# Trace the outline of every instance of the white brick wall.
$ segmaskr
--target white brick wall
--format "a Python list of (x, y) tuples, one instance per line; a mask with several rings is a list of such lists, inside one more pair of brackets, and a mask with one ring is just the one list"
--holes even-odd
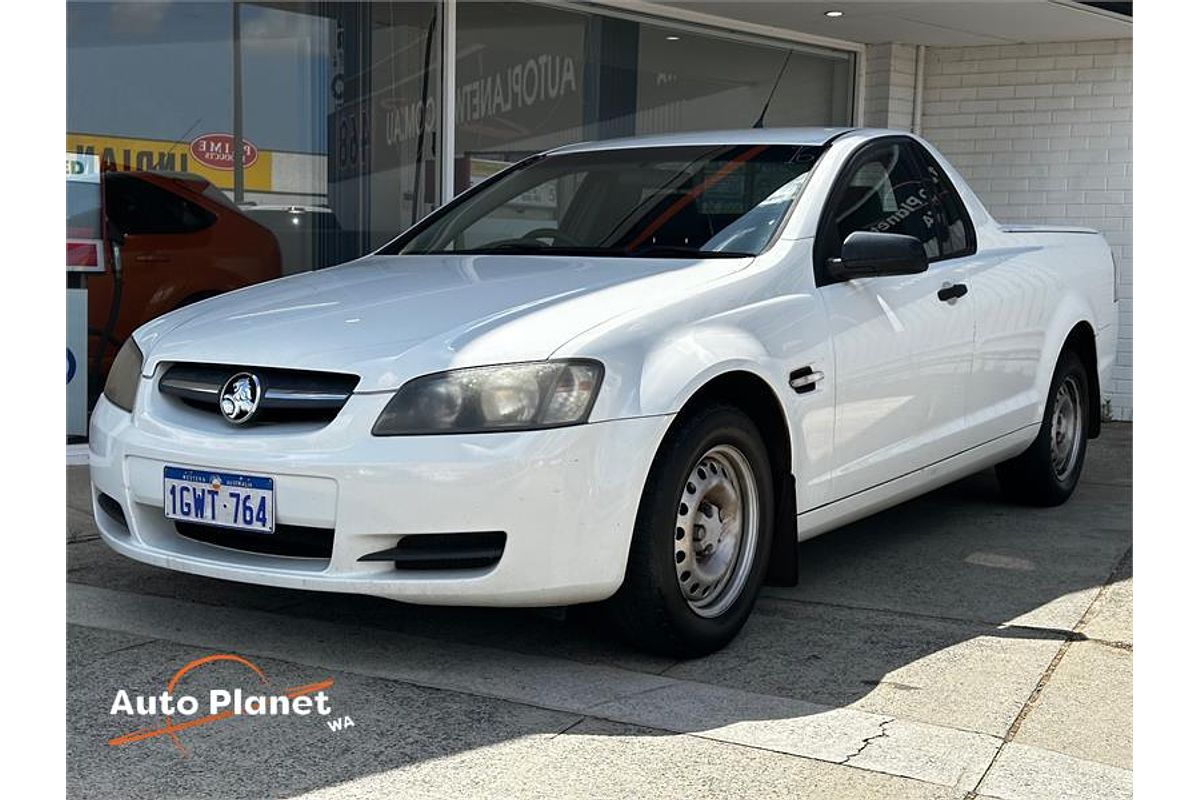
[(865, 58), (864, 93), (864, 124), (869, 127), (908, 129), (912, 128), (915, 85), (915, 46), (895, 43), (868, 46)]
[[(1099, 229), (1113, 248), (1119, 269), (1120, 322), (1117, 361), (1111, 385), (1103, 388), (1115, 419), (1132, 419), (1132, 161), (1131, 157), (1132, 41), (1122, 40), (926, 49), (921, 132), (955, 164), (998, 221), (1082, 225)], [(866, 124), (879, 124), (895, 93), (889, 89), (880, 101), (879, 73), (895, 74), (900, 93), (905, 89), (904, 72), (891, 68), (893, 58), (904, 51), (889, 49), (886, 57), (870, 52), (888, 45), (869, 48), (867, 59)], [(885, 115), (892, 128), (891, 120), (903, 121), (895, 111)]]

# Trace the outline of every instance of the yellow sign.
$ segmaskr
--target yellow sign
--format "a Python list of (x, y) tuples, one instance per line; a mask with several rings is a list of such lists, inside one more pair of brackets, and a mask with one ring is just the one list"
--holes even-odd
[[(103, 162), (111, 162), (120, 170), (188, 172), (202, 176), (221, 189), (233, 190), (233, 171), (228, 169), (215, 169), (200, 162), (190, 151), (190, 143), (186, 141), (175, 143), (169, 141), (73, 133), (67, 133), (67, 150), (68, 154), (95, 155)], [(244, 168), (244, 188), (248, 191), (272, 191), (272, 153), (260, 150), (254, 162)]]

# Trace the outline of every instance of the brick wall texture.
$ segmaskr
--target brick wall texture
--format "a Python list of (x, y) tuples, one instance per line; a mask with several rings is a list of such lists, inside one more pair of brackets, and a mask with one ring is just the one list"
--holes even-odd
[[(1117, 363), (1110, 385), (1102, 387), (1114, 419), (1132, 419), (1132, 40), (1114, 40), (926, 49), (920, 130), (960, 171), (998, 221), (1082, 225), (1099, 229), (1112, 247), (1118, 264), (1120, 309)], [(907, 96), (911, 122), (916, 50), (907, 46), (887, 44), (868, 47), (865, 66), (864, 122), (869, 125), (911, 129), (901, 105)]]
[(869, 127), (876, 127), (912, 130), (915, 85), (916, 49), (914, 45), (891, 43), (867, 48), (864, 81), (864, 124)]

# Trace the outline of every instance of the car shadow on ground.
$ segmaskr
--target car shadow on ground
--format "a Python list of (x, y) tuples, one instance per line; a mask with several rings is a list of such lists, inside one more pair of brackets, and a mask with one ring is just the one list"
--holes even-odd
[[(1017, 508), (1005, 502), (989, 470), (801, 545), (799, 586), (766, 588), (745, 631), (723, 651), (683, 662), (637, 652), (598, 628), (587, 613), (522, 610), (417, 607), (369, 597), (301, 593), (169, 573), (123, 559), (95, 541), (72, 545), (68, 578), (71, 582), (226, 607), (272, 612), (285, 624), (320, 626), (320, 650), (355, 647), (364, 629), (405, 641), (481, 648), (545, 658), (585, 695), (596, 678), (589, 668), (614, 668), (725, 691), (719, 709), (655, 707), (654, 692), (614, 713), (601, 703), (590, 715), (644, 725), (593, 726), (592, 732), (648, 735), (706, 730), (735, 723), (795, 717), (797, 707), (893, 714), (955, 729), (1002, 736), (1061, 643), (1088, 638), (1077, 626), (1099, 588), (1128, 567), (1131, 541), (1130, 427), (1106, 426), (1106, 437), (1093, 443), (1083, 481), (1071, 502), (1055, 509)], [(320, 770), (262, 766), (333, 746), (303, 734), (253, 744), (255, 758), (212, 739), (204, 760), (180, 767), (177, 753), (165, 745), (117, 756), (101, 753), (69, 759), (70, 782), (80, 796), (140, 796), (129, 785), (145, 785), (145, 796), (187, 796), (198, 785), (211, 797), (288, 796), (531, 734), (560, 732), (581, 715), (511, 702), (503, 686), (457, 698), (375, 678), (346, 676), (342, 684), (374, 718), (351, 751), (341, 752)], [(99, 746), (87, 719), (106, 711), (116, 685), (87, 676), (103, 671), (85, 658), (69, 670), (74, 715), (84, 717), (69, 735), (69, 749), (80, 755)], [(162, 650), (155, 669), (200, 650), (172, 645), (169, 629), (158, 643), (124, 644), (118, 636), (96, 659), (119, 659), (138, 646)], [(293, 670), (301, 682), (315, 670)], [(397, 663), (416, 654), (397, 650)]]

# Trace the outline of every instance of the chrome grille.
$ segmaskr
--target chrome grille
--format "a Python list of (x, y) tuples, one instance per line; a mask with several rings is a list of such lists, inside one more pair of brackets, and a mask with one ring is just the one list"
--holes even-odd
[(175, 397), (190, 407), (220, 415), (219, 395), (226, 382), (239, 372), (248, 372), (257, 376), (262, 386), (262, 397), (254, 422), (261, 423), (296, 421), (331, 421), (349, 398), (360, 378), (356, 375), (315, 371), (219, 364), (176, 363), (167, 369), (157, 383), (161, 393)]

